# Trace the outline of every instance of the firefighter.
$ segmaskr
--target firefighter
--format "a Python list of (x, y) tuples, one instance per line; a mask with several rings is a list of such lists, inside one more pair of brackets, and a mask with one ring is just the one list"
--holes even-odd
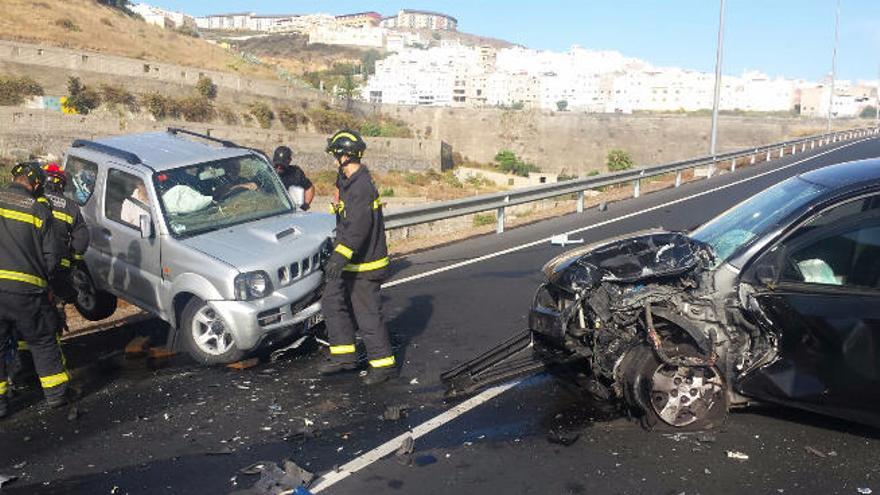
[(49, 200), (53, 216), (59, 229), (65, 254), (61, 261), (61, 268), (50, 281), (50, 286), (55, 297), (59, 299), (62, 304), (72, 302), (76, 295), (71, 279), (71, 268), (82, 261), (89, 244), (89, 232), (82, 215), (78, 204), (64, 196), (67, 180), (65, 172), (55, 163), (50, 163), (44, 167), (46, 179), (44, 187), (44, 196)]
[[(49, 406), (60, 407), (66, 405), (69, 376), (65, 368), (57, 334), (59, 324), (56, 313), (48, 298), (47, 291), (49, 281), (64, 254), (60, 248), (50, 208), (36, 199), (41, 196), (43, 173), (38, 163), (27, 162), (16, 165), (12, 171), (14, 181), (0, 192), (0, 356), (6, 355), (7, 348), (14, 343), (10, 338), (16, 334), (22, 337), (30, 349), (43, 391)], [(7, 361), (0, 358), (0, 418), (7, 414)]]
[(315, 188), (312, 182), (308, 178), (300, 167), (291, 163), (292, 151), (288, 146), (278, 146), (273, 153), (273, 165), (286, 190), (293, 186), (300, 187), (303, 191), (303, 204), (300, 206), (302, 210), (308, 210), (315, 195)]
[(325, 284), (322, 301), (330, 345), (330, 358), (318, 368), (322, 375), (358, 370), (355, 342), (356, 329), (366, 346), (369, 369), (364, 379), (366, 385), (382, 383), (396, 374), (396, 363), (382, 316), (380, 286), (389, 265), (381, 204), (369, 170), (360, 162), (367, 145), (357, 132), (342, 129), (328, 139), (327, 152), (337, 161), (339, 200), (334, 206), (337, 220), (337, 235), (333, 252), (325, 265)]

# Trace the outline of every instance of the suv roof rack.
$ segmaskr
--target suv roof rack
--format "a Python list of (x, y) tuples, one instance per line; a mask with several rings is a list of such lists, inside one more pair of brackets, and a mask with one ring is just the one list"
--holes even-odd
[(221, 144), (224, 147), (239, 148), (243, 147), (231, 141), (218, 138), (210, 136), (211, 135), (196, 132), (185, 129), (173, 127), (167, 128), (167, 132), (175, 135), (180, 134), (185, 134), (204, 139)]
[(81, 139), (77, 139), (72, 142), (72, 147), (79, 148), (84, 148), (120, 158), (133, 165), (142, 164), (142, 161), (138, 155), (115, 147), (88, 140)]

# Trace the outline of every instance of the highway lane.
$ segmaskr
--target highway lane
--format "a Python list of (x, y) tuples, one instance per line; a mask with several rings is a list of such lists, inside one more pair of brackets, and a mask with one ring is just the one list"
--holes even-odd
[[(23, 411), (0, 425), (0, 472), (26, 461), (18, 471), (27, 474), (9, 493), (101, 493), (117, 488), (129, 493), (154, 493), (157, 488), (179, 493), (225, 492), (250, 485), (254, 479), (240, 476), (231, 482), (237, 469), (256, 460), (290, 457), (318, 472), (332, 469), (448, 409), (440, 399), (439, 373), (525, 326), (525, 314), (544, 262), (563, 249), (544, 243), (385, 289), (384, 295), (389, 325), (404, 362), (401, 380), (378, 390), (363, 390), (351, 378), (315, 379), (313, 370), (318, 354), (299, 356), (243, 372), (192, 367), (182, 360), (150, 368), (140, 361), (109, 359), (100, 367), (85, 365), (79, 376), (90, 393), (83, 401), (84, 416), (71, 426), (60, 412)], [(404, 467), (392, 460), (382, 460), (328, 489), (326, 493), (381, 492), (480, 493), (487, 491), (578, 493), (597, 490), (631, 493), (736, 491), (741, 475), (767, 463), (752, 450), (755, 460), (740, 465), (726, 459), (722, 450), (758, 449), (766, 441), (765, 451), (778, 457), (779, 444), (801, 458), (787, 460), (774, 470), (748, 475), (757, 491), (795, 490), (809, 472), (820, 472), (830, 491), (846, 491), (866, 475), (879, 476), (858, 453), (879, 446), (868, 431), (807, 415), (776, 412), (735, 414), (716, 440), (703, 446), (647, 434), (627, 421), (594, 422), (602, 413), (546, 377), (537, 377), (418, 440), (417, 454), (432, 454), (439, 461), (424, 467)], [(632, 215), (576, 235), (590, 242), (650, 227), (688, 228), (787, 176), (832, 162), (880, 156), (880, 142), (874, 140), (838, 150), (780, 171), (684, 201), (680, 200), (804, 160), (803, 154), (611, 205), (606, 212), (589, 211), (420, 253), (396, 261), (394, 281), (573, 230)], [(96, 336), (67, 344), (85, 362), (93, 349), (110, 349), (130, 333), (160, 331), (156, 322), (149, 322), (113, 336)], [(580, 431), (583, 438), (567, 449), (545, 441), (547, 429), (562, 426)], [(377, 420), (387, 404), (407, 404), (411, 409), (410, 417), (396, 423)], [(828, 461), (803, 452), (802, 442), (821, 442), (839, 454)], [(294, 434), (309, 420), (321, 435), (302, 440)]]

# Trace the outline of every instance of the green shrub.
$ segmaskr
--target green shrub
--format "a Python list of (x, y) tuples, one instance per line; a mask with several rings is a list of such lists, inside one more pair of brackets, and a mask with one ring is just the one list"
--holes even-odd
[(368, 137), (393, 137), (408, 138), (412, 137), (413, 133), (406, 123), (400, 120), (382, 116), (380, 116), (374, 120), (366, 120), (361, 123), (359, 129), (362, 135)]
[(332, 133), (342, 128), (357, 129), (361, 128), (361, 121), (352, 114), (347, 112), (326, 108), (323, 107), (310, 109), (308, 116), (313, 127), (318, 131), (322, 133)]
[(79, 78), (75, 77), (69, 77), (68, 82), (68, 95), (66, 105), (69, 108), (74, 109), (77, 113), (85, 115), (97, 107), (101, 104), (101, 96), (96, 90), (89, 88), (83, 84)]
[(385, 188), (380, 192), (380, 196), (385, 197), (392, 197), (396, 194), (395, 193), (394, 189), (390, 187), (386, 188)]
[(608, 170), (612, 172), (628, 170), (634, 166), (634, 163), (631, 157), (626, 151), (619, 149), (613, 149), (607, 153), (607, 162), (606, 162)]
[(135, 95), (129, 92), (120, 86), (107, 84), (100, 85), (100, 94), (102, 102), (106, 105), (111, 105), (124, 108), (133, 113), (138, 112), (140, 108), (137, 99)]
[(200, 95), (206, 99), (212, 100), (216, 98), (217, 94), (217, 87), (209, 77), (204, 76), (200, 76), (198, 81), (196, 85), (196, 90)]
[(540, 168), (533, 164), (524, 162), (517, 157), (514, 152), (507, 150), (500, 150), (494, 158), (496, 164), (496, 168), (505, 173), (511, 173), (523, 177), (528, 177), (531, 172), (540, 172)]
[(290, 107), (282, 107), (278, 113), (278, 118), (284, 128), (290, 131), (296, 131), (300, 125), (305, 126), (311, 121), (308, 116)]
[(68, 18), (59, 18), (54, 23), (56, 26), (71, 32), (77, 32), (81, 31), (80, 27), (74, 22)]
[(249, 112), (257, 122), (261, 128), (267, 129), (270, 128), (275, 118), (275, 114), (268, 105), (262, 102), (258, 102), (254, 103), (251, 103), (248, 107)]
[[(442, 174), (442, 182), (451, 187), (456, 188), (463, 188), (464, 186), (462, 182), (458, 178), (452, 171), (447, 171)], [(433, 170), (430, 172), (434, 172)]]
[(180, 110), (176, 101), (157, 92), (152, 92), (141, 95), (140, 105), (147, 110), (155, 119), (160, 120), (168, 118), (178, 118), (180, 115)]
[(24, 103), (27, 98), (35, 96), (42, 96), (44, 93), (42, 86), (33, 79), (27, 76), (0, 76), (0, 105), (20, 105)]
[(593, 169), (595, 170), (590, 170), (587, 174), (587, 176), (596, 176), (600, 174), (600, 172), (601, 171)]
[(494, 224), (496, 221), (495, 215), (490, 213), (485, 214), (475, 214), (473, 218), (473, 225), (476, 227)]
[(206, 122), (210, 121), (214, 118), (215, 114), (214, 108), (212, 102), (207, 98), (201, 95), (193, 95), (179, 100), (175, 102), (179, 109), (180, 113), (187, 122)]

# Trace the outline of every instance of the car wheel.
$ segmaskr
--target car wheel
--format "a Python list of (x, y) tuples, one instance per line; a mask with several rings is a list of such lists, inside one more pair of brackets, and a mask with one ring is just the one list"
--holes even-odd
[[(642, 345), (630, 351), (623, 363), (626, 380), (626, 400), (636, 411), (645, 429), (665, 431), (699, 431), (711, 429), (721, 425), (726, 418), (728, 409), (727, 384), (716, 366), (683, 366), (662, 362), (650, 346)], [(679, 344), (669, 357), (699, 356), (695, 348), (687, 344)]]
[(76, 268), (71, 273), (71, 280), (76, 292), (76, 296), (74, 301), (74, 305), (79, 313), (85, 318), (90, 321), (97, 321), (105, 319), (111, 316), (116, 310), (118, 301), (116, 296), (108, 292), (96, 289), (95, 285), (87, 272), (80, 268)]
[(241, 360), (245, 354), (236, 344), (234, 335), (227, 324), (218, 313), (203, 301), (197, 298), (192, 298), (185, 306), (181, 317), (179, 329), (188, 352), (197, 362), (208, 365), (217, 364), (227, 364)]

